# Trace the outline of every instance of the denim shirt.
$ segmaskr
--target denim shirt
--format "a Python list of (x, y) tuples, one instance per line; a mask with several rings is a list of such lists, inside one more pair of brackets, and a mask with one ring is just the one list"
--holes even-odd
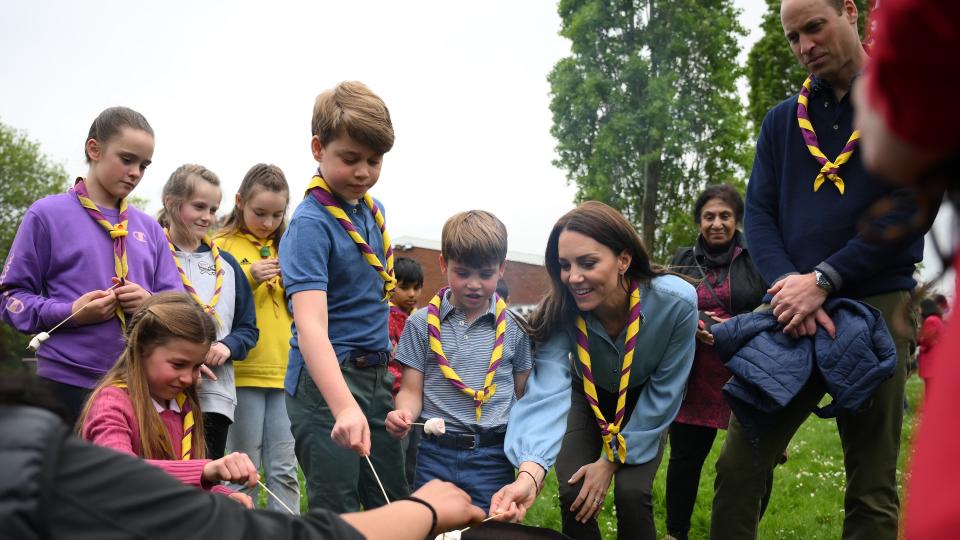
[[(648, 286), (641, 286), (642, 323), (638, 333), (629, 387), (643, 386), (633, 412), (621, 431), (627, 443), (627, 464), (644, 464), (656, 456), (662, 435), (678, 412), (694, 356), (698, 317), (696, 292), (693, 286), (676, 276), (666, 275), (653, 278)], [(525, 461), (533, 461), (548, 470), (555, 462), (566, 428), (574, 376), (580, 377), (573, 329), (557, 332), (534, 351), (534, 369), (527, 383), (525, 393), (511, 411), (505, 443), (506, 455), (516, 467)], [(592, 365), (597, 386), (616, 393), (623, 353), (624, 333), (611, 341), (596, 317), (589, 313), (585, 319), (588, 329)]]

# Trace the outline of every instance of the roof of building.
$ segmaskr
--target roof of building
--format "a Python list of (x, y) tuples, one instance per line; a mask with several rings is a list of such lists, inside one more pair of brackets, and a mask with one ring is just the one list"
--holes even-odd
[[(391, 240), (396, 251), (401, 252), (414, 248), (428, 249), (437, 251), (441, 251), (441, 242), (437, 240), (428, 239), (410, 236), (401, 236)], [(540, 266), (544, 265), (544, 256), (535, 254), (513, 251), (508, 251), (506, 257), (508, 261), (516, 262)]]

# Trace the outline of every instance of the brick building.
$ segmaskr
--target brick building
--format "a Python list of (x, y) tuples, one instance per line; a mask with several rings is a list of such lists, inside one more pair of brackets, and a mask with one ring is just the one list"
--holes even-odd
[[(543, 256), (510, 251), (507, 255), (507, 261), (504, 279), (508, 283), (511, 308), (522, 314), (528, 313), (540, 300), (550, 288), (549, 278), (543, 264)], [(426, 304), (435, 292), (446, 284), (446, 279), (439, 269), (439, 260), (441, 245), (439, 241), (406, 236), (392, 239), (395, 257), (407, 257), (415, 260), (422, 266), (425, 278), (421, 306)]]

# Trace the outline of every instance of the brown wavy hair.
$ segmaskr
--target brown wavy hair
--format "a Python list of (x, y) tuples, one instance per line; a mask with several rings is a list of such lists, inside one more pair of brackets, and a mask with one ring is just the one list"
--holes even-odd
[[(77, 424), (77, 432), (81, 433), (92, 404), (101, 391), (108, 387), (124, 386), (130, 398), (139, 430), (141, 445), (141, 457), (147, 459), (172, 460), (180, 459), (174, 453), (171, 440), (153, 404), (148, 385), (144, 360), (156, 347), (164, 345), (174, 338), (209, 346), (216, 340), (216, 330), (214, 322), (185, 292), (167, 292), (156, 294), (147, 299), (128, 322), (125, 336), (126, 347), (117, 361), (91, 393), (84, 407)], [(204, 427), (199, 402), (197, 385), (193, 385), (184, 391), (194, 418), (192, 445), (192, 459), (201, 459), (205, 457)]]
[(541, 344), (547, 341), (558, 328), (571, 326), (578, 312), (575, 302), (567, 286), (560, 281), (560, 266), (558, 252), (558, 238), (563, 231), (577, 232), (591, 238), (609, 248), (616, 254), (626, 251), (631, 257), (631, 263), (624, 276), (623, 290), (627, 293), (627, 283), (634, 279), (646, 284), (654, 277), (671, 273), (659, 266), (652, 264), (644, 243), (628, 220), (617, 210), (601, 202), (587, 201), (564, 215), (556, 222), (549, 236), (545, 252), (545, 266), (551, 282), (551, 288), (530, 317), (528, 330), (534, 342)]

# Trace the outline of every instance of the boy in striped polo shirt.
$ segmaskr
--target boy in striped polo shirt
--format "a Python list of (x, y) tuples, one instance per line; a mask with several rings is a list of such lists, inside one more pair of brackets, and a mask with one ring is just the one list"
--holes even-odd
[(502, 299), (495, 294), (497, 283), (504, 273), (507, 248), (507, 233), (504, 224), (489, 212), (474, 210), (455, 215), (446, 222), (442, 231), (440, 269), (446, 275), (448, 286), (441, 289), (426, 308), (419, 309), (408, 320), (396, 351), (396, 358), (404, 367), (401, 387), (396, 399), (396, 409), (388, 414), (385, 427), (396, 439), (405, 436), (413, 423), (441, 417), (447, 426), (444, 434), (425, 434), (420, 443), (414, 483), (415, 489), (434, 478), (451, 482), (468, 492), (475, 504), (487, 510), (492, 496), (503, 484), (513, 482), (514, 469), (504, 454), (503, 443), (510, 408), (523, 391), (532, 363), (528, 338)]

